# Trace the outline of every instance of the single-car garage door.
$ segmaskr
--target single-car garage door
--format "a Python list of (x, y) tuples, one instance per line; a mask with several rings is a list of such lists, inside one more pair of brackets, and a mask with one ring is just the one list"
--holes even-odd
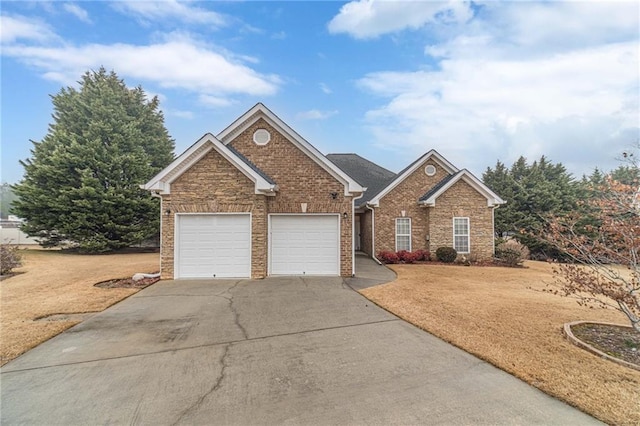
[(250, 214), (185, 214), (177, 216), (176, 249), (176, 270), (175, 277), (180, 278), (213, 278), (250, 277), (251, 267)]
[(339, 215), (316, 215), (311, 214), (307, 215), (270, 215), (270, 267), (269, 274), (274, 275), (339, 275)]

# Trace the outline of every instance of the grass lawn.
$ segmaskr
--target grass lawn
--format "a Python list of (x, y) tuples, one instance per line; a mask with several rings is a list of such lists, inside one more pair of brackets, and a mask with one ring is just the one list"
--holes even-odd
[(390, 265), (399, 276), (395, 282), (362, 290), (363, 295), (396, 315), (516, 376), (538, 388), (610, 424), (640, 424), (640, 372), (600, 358), (569, 343), (562, 334), (562, 324), (576, 320), (592, 320), (627, 324), (626, 317), (616, 311), (592, 309), (579, 306), (575, 300), (552, 295), (527, 288), (541, 289), (553, 280), (550, 264), (529, 261), (524, 268), (510, 268), (429, 264), (419, 265)]
[(94, 284), (108, 279), (129, 277), (138, 272), (152, 273), (159, 270), (159, 255), (154, 253), (117, 254), (101, 255), (81, 255), (54, 250), (20, 249), (23, 259), (23, 267), (14, 270), (19, 273), (0, 282), (0, 365), (4, 364), (33, 347), (80, 322), (80, 319), (69, 318), (59, 321), (43, 321), (38, 319), (49, 315), (94, 312), (99, 312), (139, 290), (128, 288), (96, 288)]

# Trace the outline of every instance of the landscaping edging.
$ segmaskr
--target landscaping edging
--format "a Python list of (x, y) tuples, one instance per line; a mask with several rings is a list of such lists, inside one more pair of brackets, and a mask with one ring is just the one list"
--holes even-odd
[(632, 328), (631, 326), (611, 323), (604, 322), (584, 321), (573, 321), (575, 322), (565, 323), (563, 329), (565, 335), (570, 342), (594, 354), (623, 366), (631, 368), (640, 371), (640, 366), (617, 358), (609, 355), (588, 344), (574, 336), (571, 330), (572, 326), (587, 324), (597, 324), (615, 326), (619, 327)]

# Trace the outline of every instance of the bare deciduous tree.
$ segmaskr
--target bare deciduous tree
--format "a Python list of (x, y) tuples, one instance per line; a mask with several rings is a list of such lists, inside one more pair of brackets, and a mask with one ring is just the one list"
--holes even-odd
[(583, 209), (554, 219), (549, 222), (546, 239), (565, 253), (573, 262), (555, 264), (554, 269), (557, 280), (547, 291), (577, 299), (579, 304), (594, 307), (611, 307), (625, 314), (636, 331), (640, 332), (640, 265), (639, 261), (640, 239), (640, 194), (637, 184), (629, 185), (618, 182), (607, 176), (603, 184), (593, 189), (592, 196), (584, 202)]

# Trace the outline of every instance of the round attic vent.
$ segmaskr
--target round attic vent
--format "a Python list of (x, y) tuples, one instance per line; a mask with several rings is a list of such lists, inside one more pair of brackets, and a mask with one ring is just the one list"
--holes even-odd
[(435, 166), (431, 165), (427, 165), (425, 168), (425, 171), (426, 175), (431, 176), (435, 175), (436, 171), (436, 170)]
[(253, 137), (253, 141), (258, 145), (265, 145), (270, 142), (271, 137), (269, 132), (265, 129), (259, 129), (254, 132)]

